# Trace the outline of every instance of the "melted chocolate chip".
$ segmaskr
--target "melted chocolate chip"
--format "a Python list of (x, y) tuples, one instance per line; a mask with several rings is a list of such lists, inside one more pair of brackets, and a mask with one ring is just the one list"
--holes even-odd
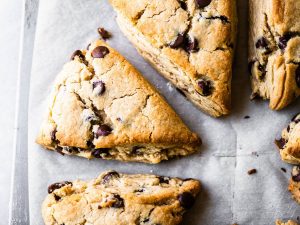
[(211, 3), (211, 0), (195, 0), (196, 5), (201, 8), (203, 8), (207, 6)]
[(179, 4), (180, 2), (180, 6), (183, 10), (187, 10), (187, 5), (185, 1), (180, 1)]
[(113, 208), (123, 208), (124, 206), (124, 200), (119, 196), (121, 195), (115, 194), (114, 197), (115, 201), (112, 205)]
[(178, 196), (178, 199), (180, 203), (180, 205), (186, 209), (190, 209), (193, 205), (195, 201), (195, 199), (191, 193), (189, 192), (184, 192)]
[(297, 83), (298, 88), (300, 88), (300, 65), (299, 65), (296, 70), (295, 73), (296, 85)]
[(211, 95), (211, 89), (212, 89), (210, 81), (204, 80), (199, 80), (198, 83), (197, 82), (199, 88), (201, 89), (202, 93), (199, 93), (203, 96), (207, 96)]
[(269, 44), (267, 39), (264, 37), (260, 37), (262, 38), (258, 39), (255, 46), (257, 47), (255, 48), (267, 48)]
[(184, 42), (184, 34), (178, 34), (178, 35), (174, 41), (170, 43), (170, 44), (169, 46), (174, 49), (176, 49), (180, 47), (181, 47)]
[(86, 143), (88, 148), (95, 148), (95, 146), (92, 141), (87, 141), (87, 143)]
[(296, 182), (300, 182), (300, 173), (297, 175), (292, 176), (292, 180)]
[(109, 172), (105, 175), (104, 175), (102, 179), (102, 183), (104, 184), (108, 182), (112, 179), (114, 178), (118, 178), (120, 177), (119, 173), (115, 172), (117, 171), (112, 171), (110, 172)]
[(279, 38), (279, 40), (278, 47), (282, 50), (284, 50), (287, 46), (288, 41), (293, 37), (292, 33), (288, 33)]
[(84, 59), (85, 59), (85, 57), (81, 51), (79, 50), (77, 50), (72, 54), (71, 59), (72, 60), (74, 60), (77, 55), (81, 60)]
[(54, 194), (54, 197), (56, 201), (58, 201), (62, 198), (58, 196), (59, 195)]
[(195, 38), (188, 36), (185, 38), (184, 49), (188, 52), (195, 52), (199, 50), (198, 46), (198, 42)]
[(102, 158), (108, 155), (109, 155), (109, 149), (107, 148), (104, 148), (100, 149), (96, 149), (92, 150), (92, 156), (96, 158)]
[(278, 139), (280, 140), (275, 140), (275, 144), (277, 145), (279, 149), (283, 149), (286, 143), (286, 140), (283, 138)]
[(63, 182), (55, 183), (49, 186), (48, 189), (48, 193), (51, 194), (54, 190), (59, 189), (67, 185), (71, 185), (72, 187), (72, 182), (66, 181)]
[(50, 136), (52, 141), (56, 141), (56, 135), (57, 131), (55, 128), (54, 130), (50, 132)]
[(287, 130), (287, 132), (290, 132), (290, 125), (288, 125)]
[(99, 46), (95, 48), (92, 52), (92, 57), (95, 58), (104, 58), (108, 53), (109, 55), (109, 49), (107, 47), (103, 46)]
[(98, 30), (99, 35), (105, 40), (109, 38), (110, 38), (111, 34), (110, 36), (110, 33), (103, 28), (101, 27), (99, 27)]
[(105, 91), (105, 83), (102, 81), (94, 81), (93, 84), (93, 90), (95, 90), (96, 88), (97, 94), (98, 95), (102, 95)]
[(111, 134), (112, 129), (107, 125), (103, 124), (104, 125), (99, 125), (99, 126), (95, 134), (95, 138), (99, 138), (101, 136), (109, 136), (107, 135)]
[(159, 177), (159, 182), (162, 183), (170, 184), (169, 183), (169, 179), (170, 178), (166, 177), (159, 176), (158, 179)]

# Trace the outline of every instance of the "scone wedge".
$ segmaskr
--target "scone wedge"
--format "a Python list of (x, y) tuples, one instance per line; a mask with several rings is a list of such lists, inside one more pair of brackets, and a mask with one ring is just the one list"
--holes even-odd
[(277, 140), (276, 141), (277, 146), (279, 147), (282, 160), (292, 164), (300, 164), (300, 114), (296, 114), (292, 119), (289, 125), (282, 132), (281, 139)]
[(187, 0), (131, 0), (129, 5), (128, 0), (110, 0), (110, 2), (118, 14), (117, 19), (120, 28), (128, 38), (136, 47), (140, 54), (152, 64), (163, 76), (169, 80), (191, 101), (202, 110), (211, 115), (217, 117), (228, 114), (230, 110), (231, 92), (232, 63), (236, 29), (236, 9), (235, 0), (207, 0), (203, 1)]
[(73, 182), (66, 181), (50, 185), (48, 189), (49, 194), (44, 201), (42, 207), (42, 213), (45, 225), (59, 225), (64, 224), (69, 225), (82, 224), (105, 225), (154, 224), (167, 225), (175, 225), (180, 224), (183, 215), (185, 211), (191, 208), (200, 189), (200, 182), (192, 179), (182, 180), (178, 178), (173, 178), (142, 174), (130, 175), (117, 173), (116, 171), (109, 171), (101, 174), (97, 179), (86, 182), (77, 180)]
[(197, 150), (201, 142), (196, 134), (192, 133), (172, 109), (157, 92), (125, 58), (101, 40), (91, 43), (87, 50), (76, 51), (72, 56), (72, 60), (65, 65), (55, 80), (55, 86), (50, 99), (50, 104), (47, 117), (37, 138), (37, 142), (48, 149), (55, 150), (60, 153), (80, 156), (88, 158), (94, 158), (113, 159), (125, 161), (137, 161), (151, 163), (157, 163), (170, 158), (192, 154)]
[(276, 225), (298, 225), (298, 223), (294, 221), (290, 220), (289, 220), (286, 222), (282, 222), (282, 220), (277, 220), (276, 223)]
[(300, 95), (300, 6), (300, 0), (287, 0), (283, 1), (277, 0), (249, 0), (250, 8), (249, 60), (249, 70), (251, 70), (251, 76), (253, 93), (252, 98), (258, 97), (270, 100), (269, 107), (274, 110), (278, 110), (282, 109), (288, 105)]
[(294, 166), (292, 172), (292, 178), (290, 180), (289, 186), (289, 190), (291, 193), (293, 198), (296, 202), (300, 204), (300, 167), (298, 166)]

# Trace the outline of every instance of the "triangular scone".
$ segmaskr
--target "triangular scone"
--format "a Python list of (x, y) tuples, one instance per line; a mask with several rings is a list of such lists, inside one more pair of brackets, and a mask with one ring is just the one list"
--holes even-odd
[(282, 131), (282, 137), (278, 140), (276, 140), (276, 144), (280, 149), (281, 159), (289, 163), (296, 164), (300, 164), (300, 113), (292, 118), (291, 123), (289, 124), (287, 128)]
[(47, 119), (43, 125), (36, 142), (47, 148), (66, 154), (70, 154), (90, 158), (116, 159), (126, 161), (138, 161), (150, 163), (158, 163), (163, 160), (178, 156), (184, 156), (195, 152), (201, 143), (196, 134), (191, 132), (187, 127), (160, 95), (156, 91), (125, 58), (105, 43), (99, 40), (90, 45), (88, 50), (76, 51), (73, 55), (71, 61), (65, 65), (55, 81), (55, 87), (51, 97), (51, 102)]
[(298, 223), (291, 220), (289, 220), (286, 222), (282, 222), (281, 220), (277, 220), (276, 223), (276, 225), (298, 225)]
[(260, 97), (264, 99), (270, 99), (269, 107), (274, 110), (279, 110), (285, 107), (300, 95), (300, 16), (300, 9), (298, 1), (290, 0), (281, 1), (277, 0), (250, 0), (250, 23), (249, 46), (249, 69), (251, 72), (252, 87), (253, 91), (252, 98)]
[(234, 42), (236, 30), (236, 23), (235, 0), (207, 0), (203, 1), (187, 0), (131, 0), (129, 5), (128, 0), (109, 0), (118, 14), (117, 20), (121, 29), (129, 39), (137, 48), (141, 55), (149, 61), (162, 75), (168, 79), (190, 100), (197, 106), (204, 111), (209, 114), (216, 117), (228, 114), (230, 109), (231, 96), (231, 83), (232, 65)]
[(44, 219), (45, 225), (59, 225), (64, 224), (69, 225), (82, 224), (105, 225), (157, 224), (164, 225), (175, 225), (180, 224), (183, 215), (185, 211), (191, 208), (200, 189), (200, 185), (199, 181), (191, 179), (182, 180), (178, 178), (163, 177), (152, 175), (131, 175), (121, 174), (114, 171), (109, 171), (100, 175), (97, 179), (87, 182), (80, 181), (55, 183), (49, 186), (48, 191), (49, 194), (44, 201), (42, 207), (42, 214)]
[(300, 167), (298, 166), (294, 166), (292, 172), (292, 178), (290, 180), (289, 186), (289, 190), (291, 193), (294, 200), (300, 204)]

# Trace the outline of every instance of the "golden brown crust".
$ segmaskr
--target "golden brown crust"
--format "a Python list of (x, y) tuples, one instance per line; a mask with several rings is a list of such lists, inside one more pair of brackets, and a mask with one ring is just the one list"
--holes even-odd
[[(155, 163), (177, 156), (190, 154), (196, 151), (201, 142), (197, 135), (191, 132), (171, 108), (157, 92), (139, 73), (135, 68), (131, 65), (118, 53), (102, 41), (96, 41), (91, 44), (88, 51), (84, 50), (81, 51), (82, 56), (76, 56), (74, 60), (66, 64), (56, 79), (48, 114), (48, 118), (45, 122), (37, 139), (38, 143), (49, 149), (55, 149), (66, 154), (73, 154), (89, 158), (95, 157), (131, 161), (139, 161)], [(91, 54), (99, 45), (107, 48), (110, 52), (103, 58), (93, 58)], [(108, 134), (101, 135), (103, 125), (109, 128)], [(96, 149), (102, 149), (101, 155), (92, 153)], [(104, 93), (98, 93), (102, 85), (104, 85)]]
[(280, 152), (282, 160), (293, 164), (300, 164), (300, 114), (299, 114), (295, 116), (294, 116), (287, 128), (285, 128), (282, 132), (281, 139), (277, 141), (279, 149), (280, 147)]
[[(210, 4), (204, 8), (200, 8), (196, 5), (194, 0), (181, 1), (173, 0), (162, 1), (138, 0), (131, 1), (131, 4), (126, 4), (126, 0), (109, 0), (118, 13), (117, 20), (121, 29), (125, 34), (134, 44), (142, 55), (155, 66), (161, 74), (171, 81), (174, 85), (184, 92), (189, 99), (201, 109), (211, 115), (216, 117), (228, 114), (230, 109), (231, 77), (232, 70), (231, 66), (233, 55), (233, 48), (235, 40), (236, 26), (235, 0), (212, 0)], [(185, 45), (177, 47), (171, 45), (182, 34), (186, 40), (194, 40), (195, 48), (191, 51), (187, 50)], [(211, 89), (208, 93), (204, 93), (202, 86), (197, 83), (203, 80), (209, 83)]]
[(87, 182), (80, 181), (56, 183), (48, 187), (49, 194), (44, 201), (42, 207), (42, 214), (46, 225), (75, 224), (114, 225), (141, 224), (150, 224), (173, 225), (179, 224), (182, 220), (183, 213), (192, 206), (196, 197), (200, 190), (200, 185), (199, 181), (190, 179), (184, 180), (177, 178), (161, 177), (153, 175), (147, 175), (141, 174), (133, 175), (121, 174), (114, 171), (108, 171), (100, 175), (97, 179)]
[(289, 220), (286, 222), (280, 221), (282, 220), (277, 220), (276, 223), (276, 225), (298, 225), (298, 223), (294, 221), (290, 220)]
[(275, 0), (268, 0), (264, 1), (256, 0), (250, 0), (250, 27), (249, 50), (249, 60), (252, 77), (252, 82), (253, 96), (259, 96), (265, 99), (270, 99), (270, 109), (279, 110), (285, 107), (300, 95), (300, 33), (300, 19), (298, 15), (300, 14), (300, 0), (289, 0), (285, 1)]

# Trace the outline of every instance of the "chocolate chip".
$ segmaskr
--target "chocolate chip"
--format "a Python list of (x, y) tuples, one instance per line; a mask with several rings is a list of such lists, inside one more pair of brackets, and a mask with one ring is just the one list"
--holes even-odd
[(299, 65), (296, 70), (295, 73), (296, 85), (297, 83), (298, 88), (300, 88), (300, 65)]
[(251, 117), (249, 116), (245, 116), (244, 119), (249, 119)]
[(257, 173), (257, 170), (256, 169), (252, 169), (247, 172), (249, 176), (250, 175)]
[(172, 42), (171, 42), (169, 46), (174, 49), (176, 49), (180, 47), (184, 42), (184, 34), (178, 34), (178, 35), (174, 41)]
[(189, 192), (184, 192), (178, 196), (178, 200), (179, 200), (181, 206), (187, 209), (190, 209), (193, 205), (195, 201), (195, 200), (194, 196)]
[(257, 47), (255, 48), (267, 48), (269, 44), (267, 39), (264, 37), (260, 37), (262, 38), (258, 39), (255, 46)]
[(288, 125), (287, 130), (287, 132), (290, 132), (290, 125)]
[(62, 182), (55, 183), (53, 184), (48, 187), (48, 193), (51, 194), (54, 190), (59, 189), (67, 185), (71, 185), (72, 187), (72, 182), (66, 181)]
[(117, 208), (123, 208), (124, 206), (124, 200), (119, 196), (121, 195), (115, 194), (114, 197), (115, 201), (112, 205), (112, 207)]
[(92, 52), (92, 57), (95, 58), (104, 58), (108, 53), (109, 55), (109, 49), (107, 47), (103, 46), (99, 46), (95, 48)]
[(288, 41), (293, 37), (293, 34), (292, 33), (288, 33), (279, 38), (279, 40), (278, 47), (282, 50), (284, 50), (287, 46)]
[(85, 57), (81, 51), (79, 50), (77, 50), (72, 54), (71, 59), (72, 60), (74, 60), (77, 55), (81, 60), (85, 59)]
[(88, 148), (95, 148), (95, 146), (92, 141), (87, 141), (87, 143), (86, 144)]
[(120, 177), (119, 173), (115, 172), (117, 171), (112, 171), (110, 172), (109, 172), (105, 175), (104, 175), (102, 179), (102, 183), (104, 184), (108, 182), (110, 182), (108, 181), (114, 178), (118, 178)]
[(71, 154), (74, 154), (79, 153), (79, 152), (78, 148), (74, 147), (64, 146), (62, 150)]
[(56, 135), (57, 131), (55, 128), (54, 130), (50, 132), (50, 136), (52, 141), (56, 141)]
[(96, 149), (92, 150), (92, 156), (96, 158), (101, 158), (105, 157), (109, 155), (109, 149), (107, 148), (103, 148), (99, 149)]
[(201, 89), (202, 93), (199, 93), (203, 96), (207, 96), (211, 95), (211, 89), (212, 89), (210, 81), (204, 80), (202, 79), (197, 82), (199, 83), (197, 83), (199, 88)]
[(62, 147), (57, 145), (55, 148), (55, 151), (62, 155), (63, 157), (65, 155), (62, 150), (64, 149)]
[(199, 50), (198, 45), (198, 41), (193, 37), (187, 36), (185, 39), (184, 47), (187, 52), (195, 52)]
[(170, 184), (169, 183), (169, 179), (170, 178), (166, 177), (159, 176), (158, 179), (159, 177), (159, 182), (162, 183)]
[(97, 94), (98, 95), (102, 95), (105, 91), (105, 83), (102, 81), (94, 81), (93, 84), (93, 90), (95, 90), (96, 88)]
[(58, 201), (62, 198), (58, 196), (59, 195), (54, 194), (54, 197), (56, 201)]
[(284, 168), (281, 168), (281, 170), (285, 173), (288, 171)]
[(109, 136), (107, 135), (111, 134), (112, 129), (107, 125), (103, 124), (104, 125), (99, 125), (99, 126), (95, 134), (95, 138), (99, 138), (101, 136)]
[(283, 138), (278, 139), (280, 140), (275, 140), (275, 144), (277, 145), (279, 149), (283, 149), (286, 143), (286, 140)]
[(300, 168), (297, 166), (295, 166), (292, 171), (292, 180), (296, 182), (300, 182)]
[(111, 37), (110, 33), (103, 28), (101, 27), (99, 27), (98, 30), (99, 35), (105, 40), (106, 39), (110, 38)]
[(211, 3), (211, 0), (195, 0), (196, 5), (201, 8), (203, 8), (207, 6)]
[(183, 10), (187, 10), (187, 5), (185, 1), (180, 1), (179, 4), (180, 2), (180, 6)]

